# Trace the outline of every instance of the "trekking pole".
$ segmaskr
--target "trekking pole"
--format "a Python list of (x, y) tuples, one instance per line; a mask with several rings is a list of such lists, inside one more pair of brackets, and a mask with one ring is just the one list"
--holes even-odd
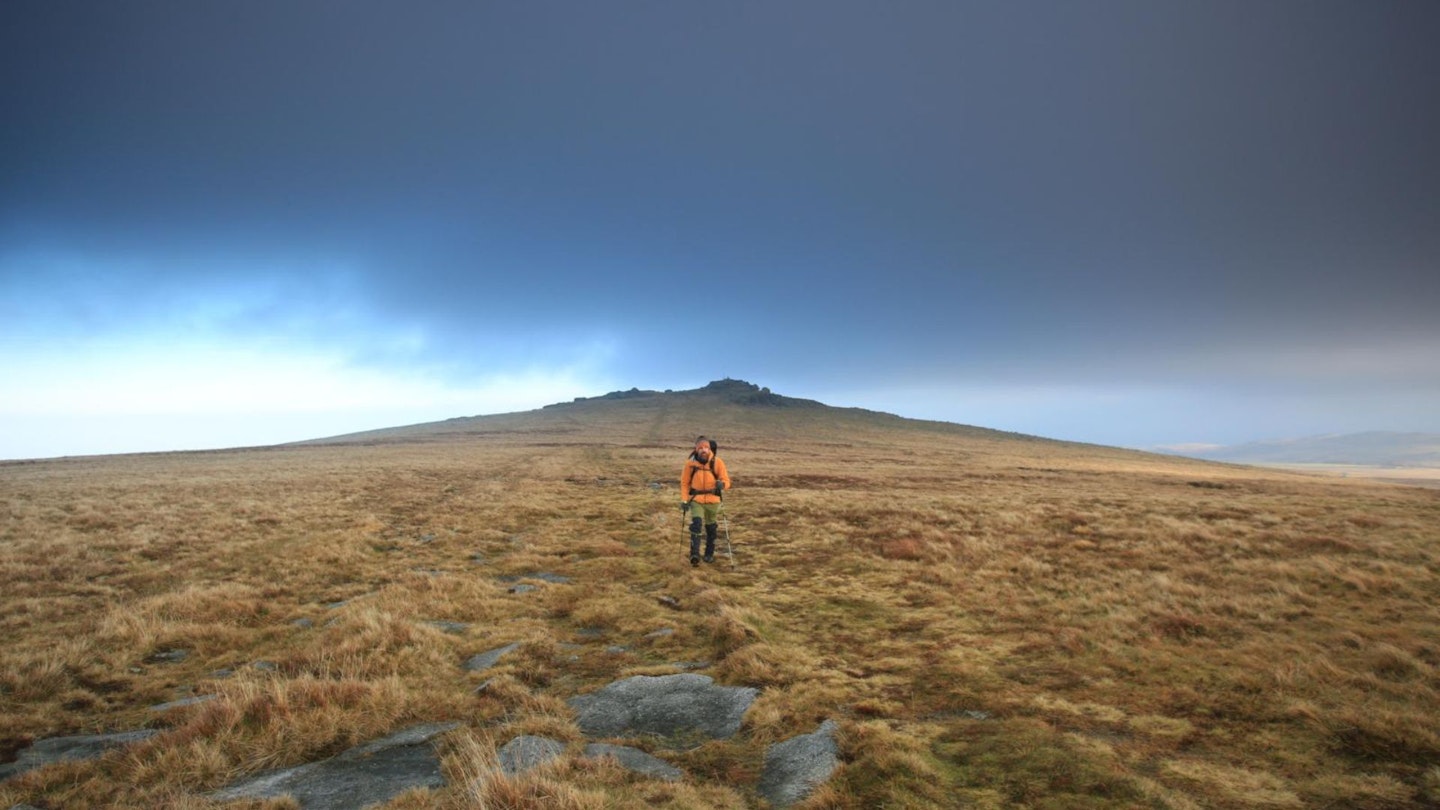
[(727, 549), (727, 553), (733, 570), (736, 566), (728, 528), (728, 517), (724, 511), (723, 506), (723, 499), (718, 510), (722, 521)]

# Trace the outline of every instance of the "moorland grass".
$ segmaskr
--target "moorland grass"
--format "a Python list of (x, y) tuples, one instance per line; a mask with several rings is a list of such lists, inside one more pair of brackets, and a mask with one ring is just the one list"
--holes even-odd
[[(0, 761), (40, 737), (151, 727), (162, 734), (90, 762), (52, 766), (0, 784), (0, 807), (213, 807), (203, 795), (239, 776), (322, 758), (411, 723), (456, 719), (464, 725), (442, 742), (449, 788), (401, 795), (386, 807), (754, 807), (765, 747), (838, 719), (843, 766), (802, 808), (935, 807), (1421, 807), (1440, 802), (1440, 492), (1161, 457), (826, 408), (694, 404), (679, 395), (586, 403), (342, 443), (224, 452), (105, 457), (0, 465)], [(658, 783), (576, 756), (584, 741), (565, 700), (630, 675), (678, 673), (684, 667), (761, 691), (737, 738), (661, 754), (690, 775), (681, 783)], [(691, 438), (717, 434), (737, 485), (725, 504), (736, 560), (692, 569), (685, 558), (675, 479)], [(521, 777), (503, 777), (494, 751), (515, 734), (544, 734), (571, 746), (559, 763)], [(469, 656), (515, 642), (521, 645), (487, 673), (464, 671)], [(214, 699), (159, 713), (150, 707), (192, 694)]]

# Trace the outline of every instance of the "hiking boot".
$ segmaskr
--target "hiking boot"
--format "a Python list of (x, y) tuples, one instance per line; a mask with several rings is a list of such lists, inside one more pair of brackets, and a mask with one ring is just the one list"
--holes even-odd
[(698, 555), (692, 554), (689, 559), (692, 566), (698, 566), (701, 558)]
[(704, 555), (703, 560), (706, 563), (713, 563), (714, 559), (714, 555), (713, 552), (709, 552)]

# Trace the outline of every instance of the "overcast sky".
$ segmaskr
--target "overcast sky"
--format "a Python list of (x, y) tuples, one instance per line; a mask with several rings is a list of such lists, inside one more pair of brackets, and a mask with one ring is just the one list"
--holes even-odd
[(264, 444), (458, 416), (521, 410), (625, 387), (690, 389), (727, 375), (826, 403), (1137, 448), (1372, 430), (1440, 431), (1440, 4), (1430, 0), (847, 2), (425, 2), (5, 0), (0, 6), (0, 459)]

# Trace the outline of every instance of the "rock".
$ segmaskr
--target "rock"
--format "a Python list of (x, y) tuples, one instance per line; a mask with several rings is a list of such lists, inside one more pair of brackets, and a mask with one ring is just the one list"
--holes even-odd
[(203, 695), (189, 697), (151, 706), (149, 710), (157, 712), (164, 712), (173, 709), (196, 705), (211, 701), (216, 699), (217, 695)]
[(838, 725), (832, 720), (826, 720), (815, 733), (796, 737), (774, 745), (766, 752), (764, 770), (757, 791), (777, 808), (787, 806), (808, 796), (814, 788), (827, 781), (839, 765), (838, 747), (833, 737)]
[(526, 735), (522, 735), (505, 744), (496, 754), (502, 771), (508, 775), (516, 775), (532, 769), (558, 758), (564, 751), (564, 743), (548, 738)]
[(349, 750), (327, 760), (257, 775), (210, 794), (210, 798), (223, 801), (245, 798), (269, 799), (290, 795), (304, 810), (349, 810), (383, 802), (413, 788), (441, 788), (446, 784), (431, 740), (457, 727), (459, 723), (437, 723), (412, 727)]
[(300, 618), (292, 621), (291, 624), (296, 627), (302, 629), (309, 629), (314, 627), (314, 621), (308, 618)]
[(537, 586), (522, 583), (511, 587), (508, 592), (514, 594), (524, 594), (538, 590)]
[(279, 668), (275, 663), (268, 661), (260, 660), (252, 663), (251, 666), (257, 670), (267, 672), (277, 672)]
[(548, 572), (537, 572), (521, 575), (512, 575), (502, 576), (497, 579), (501, 582), (508, 583), (516, 583), (523, 579), (532, 579), (554, 584), (568, 584), (572, 581), (568, 577)]
[(661, 638), (673, 635), (675, 632), (674, 628), (668, 627), (664, 627), (646, 634), (644, 638)]
[(657, 597), (657, 601), (662, 605), (669, 608), (678, 610), (681, 606), (678, 600), (668, 595), (662, 595)]
[(583, 755), (588, 758), (596, 759), (609, 756), (615, 758), (621, 766), (633, 772), (667, 781), (677, 781), (683, 778), (683, 772), (660, 759), (640, 750), (630, 747), (593, 743), (586, 746)]
[(744, 714), (759, 693), (755, 688), (716, 686), (709, 676), (687, 673), (664, 676), (635, 676), (617, 681), (593, 693), (572, 698), (568, 703), (578, 712), (577, 722), (583, 733), (591, 737), (615, 737), (636, 734), (653, 734), (679, 742), (696, 735), (719, 739), (728, 738), (738, 732)]
[(629, 652), (629, 648), (621, 645), (611, 645), (606, 647), (605, 652), (614, 655), (623, 654)]
[(481, 671), (494, 666), (500, 658), (518, 648), (521, 645), (517, 642), (499, 648), (475, 655), (464, 664), (464, 669), (468, 671)]
[(424, 624), (434, 627), (446, 633), (452, 634), (463, 635), (469, 628), (468, 624), (459, 622), (439, 620), (433, 621), (425, 621)]
[(156, 730), (144, 729), (134, 731), (96, 735), (81, 735), (51, 738), (37, 741), (29, 747), (19, 751), (15, 763), (0, 764), (0, 781), (51, 764), (64, 761), (81, 761), (97, 758), (111, 748), (137, 743), (158, 734)]
[(169, 649), (156, 652), (146, 658), (146, 662), (155, 663), (178, 663), (183, 661), (187, 658), (189, 654), (188, 650), (180, 649)]

